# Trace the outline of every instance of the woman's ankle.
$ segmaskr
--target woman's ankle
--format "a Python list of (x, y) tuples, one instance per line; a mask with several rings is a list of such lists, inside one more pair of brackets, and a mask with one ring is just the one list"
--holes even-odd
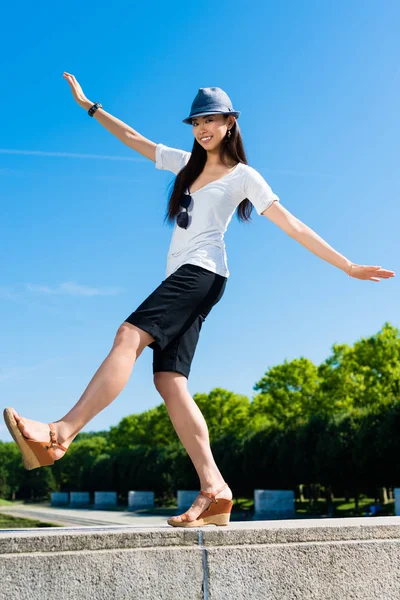
[(220, 478), (216, 478), (214, 479), (210, 479), (204, 480), (201, 484), (201, 488), (200, 488), (202, 491), (214, 493), (224, 487), (224, 491), (228, 489), (228, 485), (224, 486), (227, 482)]
[(57, 436), (57, 441), (61, 444), (67, 447), (69, 446), (78, 434), (80, 430), (76, 431), (76, 426), (62, 420), (53, 422), (56, 432)]

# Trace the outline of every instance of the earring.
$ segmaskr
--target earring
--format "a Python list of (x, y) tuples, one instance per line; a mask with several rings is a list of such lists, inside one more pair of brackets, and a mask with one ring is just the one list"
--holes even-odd
[(227, 136), (230, 137), (231, 135), (231, 130), (229, 129), (227, 133)]

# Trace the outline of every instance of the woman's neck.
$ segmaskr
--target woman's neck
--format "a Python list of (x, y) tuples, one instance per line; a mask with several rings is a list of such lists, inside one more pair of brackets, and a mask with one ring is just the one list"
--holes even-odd
[[(210, 151), (207, 151), (207, 155), (206, 160), (205, 167), (210, 168), (221, 166), (227, 166), (232, 167), (236, 165), (238, 163), (234, 163), (227, 165), (221, 162), (218, 149)], [(229, 161), (229, 157), (226, 155), (225, 156)]]

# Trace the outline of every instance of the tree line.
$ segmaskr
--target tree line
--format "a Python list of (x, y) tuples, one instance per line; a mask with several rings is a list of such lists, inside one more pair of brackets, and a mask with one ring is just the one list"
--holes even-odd
[[(215, 388), (208, 394), (198, 393), (193, 396), (207, 422), (212, 450), (220, 470), (236, 496), (253, 498), (254, 489), (293, 489), (299, 491), (302, 485), (318, 494), (321, 489), (329, 501), (335, 496), (358, 497), (362, 492), (375, 498), (378, 487), (400, 487), (400, 468), (398, 459), (400, 447), (400, 331), (387, 322), (377, 334), (357, 341), (352, 346), (334, 343), (329, 357), (320, 366), (303, 357), (272, 366), (253, 387), (256, 393), (252, 399), (221, 388)], [(19, 450), (14, 442), (0, 442), (0, 497), (11, 499), (31, 499), (48, 498), (51, 491), (98, 491), (116, 490), (121, 502), (125, 502), (128, 490), (153, 490), (158, 504), (174, 499), (177, 489), (198, 489), (198, 480), (196, 472), (172, 425), (164, 403), (154, 408), (126, 417), (107, 431), (78, 434), (64, 457), (51, 466), (28, 471), (23, 468)]]

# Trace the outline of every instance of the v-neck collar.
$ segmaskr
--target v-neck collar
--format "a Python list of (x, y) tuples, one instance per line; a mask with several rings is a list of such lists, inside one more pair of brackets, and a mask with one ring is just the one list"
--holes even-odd
[(194, 192), (191, 193), (187, 187), (187, 190), (188, 194), (192, 196), (203, 190), (206, 187), (212, 184), (220, 181), (233, 174), (238, 168), (240, 164), (243, 164), (241, 162), (237, 162), (239, 163), (228, 173), (221, 177), (206, 184), (199, 189)]

